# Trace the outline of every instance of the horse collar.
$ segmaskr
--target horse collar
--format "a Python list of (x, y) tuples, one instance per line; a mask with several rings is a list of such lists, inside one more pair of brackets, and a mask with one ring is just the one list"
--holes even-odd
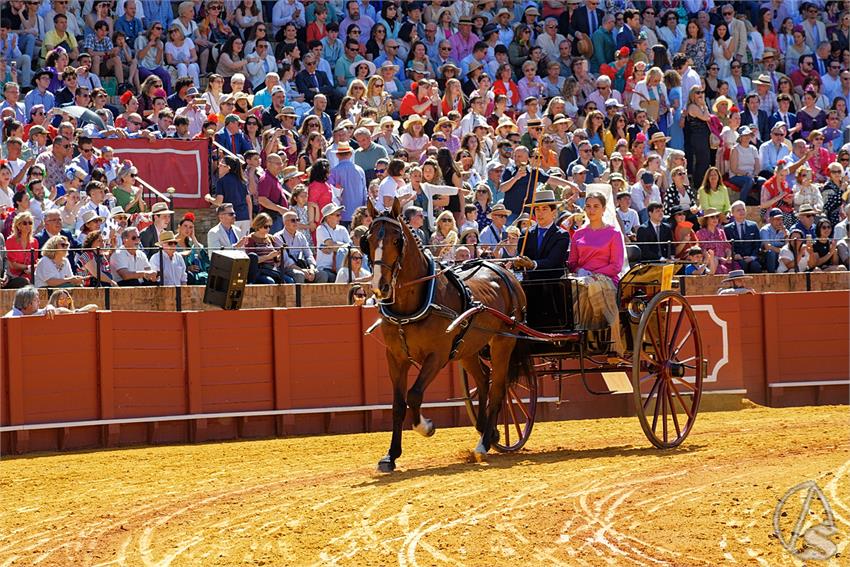
[[(400, 327), (404, 325), (418, 321), (427, 316), (432, 307), (436, 288), (436, 278), (431, 277), (427, 282), (428, 287), (425, 301), (415, 313), (408, 315), (400, 315), (392, 312), (389, 308), (389, 304), (380, 304), (379, 308), (381, 315), (384, 320)], [(436, 263), (430, 254), (426, 254), (428, 261), (428, 276), (434, 276), (436, 269)]]

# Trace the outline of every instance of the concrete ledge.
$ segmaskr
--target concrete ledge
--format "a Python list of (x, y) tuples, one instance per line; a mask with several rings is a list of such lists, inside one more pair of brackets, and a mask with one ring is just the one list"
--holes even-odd
[[(846, 290), (850, 289), (850, 272), (813, 272), (811, 273), (751, 274), (752, 279), (746, 281), (745, 284), (759, 293), (778, 292), (793, 292)], [(686, 296), (715, 295), (719, 289), (728, 285), (721, 283), (725, 275), (713, 276), (680, 276), (679, 280)]]

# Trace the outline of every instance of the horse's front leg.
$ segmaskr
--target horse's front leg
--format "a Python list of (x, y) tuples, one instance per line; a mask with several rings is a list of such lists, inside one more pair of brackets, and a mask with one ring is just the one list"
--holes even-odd
[(378, 471), (387, 473), (395, 471), (395, 461), (402, 455), (402, 445), (401, 438), (402, 428), (406, 412), (405, 390), (407, 382), (407, 375), (411, 362), (405, 358), (397, 359), (387, 350), (387, 357), (390, 375), (393, 386), (393, 429), (390, 447), (387, 455), (380, 460), (378, 466)]
[(407, 393), (407, 404), (411, 411), (413, 430), (426, 437), (432, 436), (435, 431), (432, 421), (422, 416), (420, 410), (424, 394), (424, 392), (437, 375), (444, 363), (437, 355), (433, 354), (427, 356), (423, 362), (418, 376), (414, 384)]

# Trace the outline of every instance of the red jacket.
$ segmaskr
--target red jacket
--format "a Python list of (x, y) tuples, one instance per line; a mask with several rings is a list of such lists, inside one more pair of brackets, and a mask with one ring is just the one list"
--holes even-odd
[(510, 88), (511, 93), (509, 106), (512, 108), (516, 108), (519, 102), (519, 90), (517, 85), (512, 79), (506, 84), (501, 80), (496, 80), (492, 86), (494, 94), (508, 95), (508, 88)]

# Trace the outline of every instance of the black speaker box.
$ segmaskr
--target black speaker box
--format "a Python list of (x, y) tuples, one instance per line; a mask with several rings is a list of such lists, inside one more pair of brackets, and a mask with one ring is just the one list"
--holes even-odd
[(248, 276), (249, 264), (249, 258), (245, 252), (238, 250), (223, 250), (212, 252), (207, 285), (205, 289), (203, 303), (210, 305), (215, 305), (227, 310), (235, 310), (240, 309)]

